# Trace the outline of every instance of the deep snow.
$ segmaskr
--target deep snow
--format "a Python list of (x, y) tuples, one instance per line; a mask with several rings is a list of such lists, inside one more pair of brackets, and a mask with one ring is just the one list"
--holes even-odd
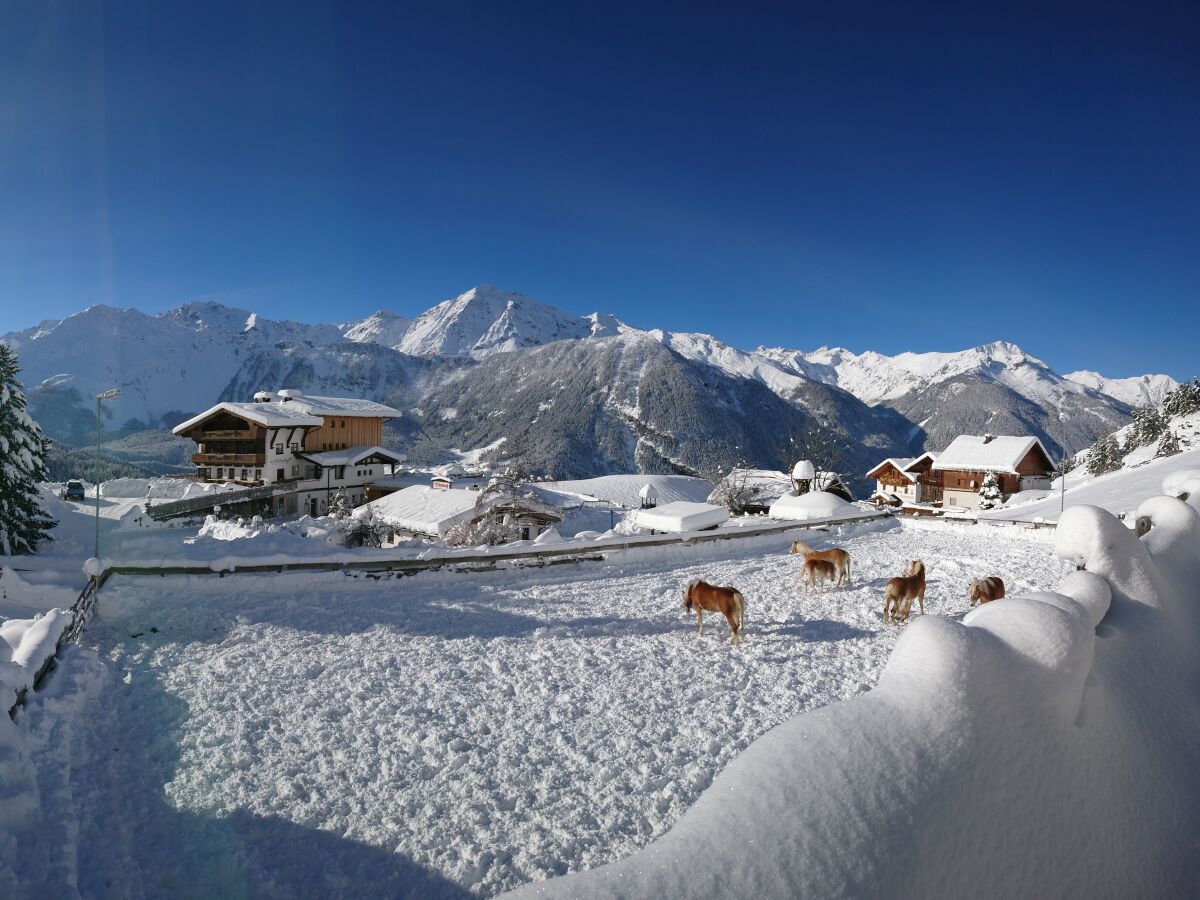
[[(999, 573), (1014, 592), (1048, 587), (1068, 568), (1036, 543), (1005, 539), (991, 530), (908, 528), (892, 522), (858, 526), (837, 539), (856, 555), (851, 589), (804, 595), (784, 536), (637, 553), (602, 565), (473, 574), (432, 573), (393, 580), (337, 575), (113, 579), (84, 643), (20, 715), (32, 738), (45, 828), (24, 832), (15, 859), (20, 886), (56, 894), (73, 878), (86, 895), (214, 894), (455, 896), (467, 889), (482, 894), (619, 859), (666, 832), (726, 765), (765, 731), (801, 712), (860, 694), (875, 684), (902, 629), (880, 625), (882, 583), (915, 556), (929, 562), (928, 618), (965, 615), (968, 578)], [(747, 597), (745, 644), (732, 650), (718, 616), (700, 638), (680, 607), (680, 589), (692, 576), (737, 585)]]

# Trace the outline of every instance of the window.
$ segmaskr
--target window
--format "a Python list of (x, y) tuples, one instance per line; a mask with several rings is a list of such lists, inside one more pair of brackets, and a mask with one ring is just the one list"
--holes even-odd
[(257, 481), (262, 480), (262, 469), (254, 469), (254, 479)]
[(241, 480), (245, 481), (248, 480), (248, 469), (244, 468), (241, 471)]
[(337, 466), (335, 472), (335, 477), (340, 480), (345, 478), (345, 466)]
[(344, 419), (340, 421), (340, 423), (339, 427), (344, 428), (346, 427), (346, 424)]
[(208, 479), (209, 475), (209, 470), (206, 468), (199, 468), (198, 471), (198, 477), (202, 480)]
[(283, 444), (277, 443), (275, 446), (275, 455), (283, 455)]
[(289, 444), (289, 449), (293, 454), (299, 450), (299, 444), (295, 442)]
[(291, 468), (291, 473), (292, 477), (299, 477), (299, 464), (293, 464)]
[(277, 468), (276, 473), (276, 481), (283, 481), (285, 478), (285, 470), (282, 468)]

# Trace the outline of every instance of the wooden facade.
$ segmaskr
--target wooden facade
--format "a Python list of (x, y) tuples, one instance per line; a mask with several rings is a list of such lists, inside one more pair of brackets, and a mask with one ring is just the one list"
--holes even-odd
[(382, 441), (382, 433), (383, 419), (378, 417), (340, 416), (322, 416), (324, 423), (321, 427), (310, 430), (305, 436), (302, 449), (307, 452), (319, 452), (346, 449), (350, 447), (380, 445)]

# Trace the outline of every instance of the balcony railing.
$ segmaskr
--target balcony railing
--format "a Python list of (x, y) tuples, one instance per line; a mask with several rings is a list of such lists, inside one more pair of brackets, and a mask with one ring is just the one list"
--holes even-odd
[(254, 440), (261, 439), (264, 435), (264, 430), (260, 428), (251, 428), (239, 430), (213, 430), (193, 431), (189, 433), (189, 437), (198, 442), (203, 442), (207, 440)]
[(265, 467), (266, 453), (251, 453), (247, 454), (229, 453), (193, 453), (192, 462), (197, 465), (228, 466), (242, 466)]

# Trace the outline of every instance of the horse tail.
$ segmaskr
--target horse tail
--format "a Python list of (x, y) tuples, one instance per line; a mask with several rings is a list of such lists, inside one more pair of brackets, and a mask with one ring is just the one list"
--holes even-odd
[(733, 595), (734, 603), (734, 612), (736, 621), (738, 625), (738, 629), (739, 637), (743, 626), (744, 610), (745, 603), (743, 595), (739, 592), (735, 591)]

